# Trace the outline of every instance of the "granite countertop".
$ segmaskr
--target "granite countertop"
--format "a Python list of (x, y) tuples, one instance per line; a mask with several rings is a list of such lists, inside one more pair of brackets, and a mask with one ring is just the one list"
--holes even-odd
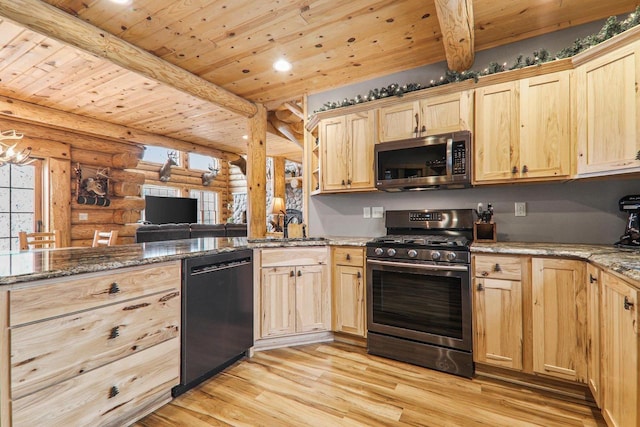
[(182, 259), (238, 250), (260, 248), (339, 245), (364, 246), (370, 238), (336, 237), (296, 239), (260, 239), (252, 240), (240, 238), (202, 238), (153, 242), (96, 248), (84, 247), (35, 250), (17, 252), (0, 253), (0, 286), (23, 282), (94, 272)]
[(506, 242), (497, 243), (474, 243), (471, 247), (471, 253), (486, 253), (541, 256), (550, 256), (571, 257), (586, 260), (598, 266), (615, 272), (629, 279), (640, 282), (640, 249), (619, 249), (609, 245), (570, 244), (552, 243)]

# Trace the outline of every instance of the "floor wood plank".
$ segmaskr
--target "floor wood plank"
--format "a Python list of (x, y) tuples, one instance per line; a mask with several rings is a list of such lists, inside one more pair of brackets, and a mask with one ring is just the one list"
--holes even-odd
[(253, 358), (240, 361), (208, 381), (184, 394), (136, 423), (133, 427), (204, 426), (424, 426), (433, 427), (474, 426), (511, 427), (557, 426), (604, 427), (605, 423), (598, 411), (587, 406), (561, 400), (552, 395), (486, 378), (467, 379), (367, 354), (365, 349), (347, 344), (334, 342), (256, 352)]

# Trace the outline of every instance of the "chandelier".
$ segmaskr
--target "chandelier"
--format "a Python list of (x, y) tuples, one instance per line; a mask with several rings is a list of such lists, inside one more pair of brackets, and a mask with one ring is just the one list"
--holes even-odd
[(15, 130), (9, 130), (7, 131), (0, 131), (0, 167), (6, 164), (23, 165), (27, 165), (35, 161), (35, 159), (30, 159), (31, 147), (28, 147), (20, 151), (16, 150), (18, 143), (10, 145), (1, 142), (7, 140), (19, 140), (23, 138), (24, 134), (17, 134)]

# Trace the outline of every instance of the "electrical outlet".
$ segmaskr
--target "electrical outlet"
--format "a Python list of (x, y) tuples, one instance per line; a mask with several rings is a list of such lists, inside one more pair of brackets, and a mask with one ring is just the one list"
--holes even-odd
[(88, 213), (79, 213), (78, 218), (81, 221), (87, 221), (88, 219)]
[(515, 216), (518, 217), (522, 217), (526, 216), (526, 202), (515, 202)]
[(383, 218), (383, 214), (384, 210), (383, 207), (372, 207), (372, 218)]
[(371, 208), (369, 207), (364, 207), (363, 210), (363, 218), (371, 218)]

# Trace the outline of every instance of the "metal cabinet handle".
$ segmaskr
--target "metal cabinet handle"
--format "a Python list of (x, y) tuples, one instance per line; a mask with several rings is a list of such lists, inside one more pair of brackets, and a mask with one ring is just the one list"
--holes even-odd
[(352, 184), (352, 180), (350, 179), (347, 180), (347, 185), (351, 185)]
[(589, 280), (591, 284), (596, 283), (598, 281), (596, 277), (591, 274), (589, 274)]
[(290, 272), (290, 277), (294, 277), (295, 275), (294, 271), (292, 269)]
[(627, 310), (631, 310), (632, 307), (634, 307), (634, 303), (630, 301), (628, 297), (625, 296), (624, 299), (624, 309)]
[(362, 278), (362, 276), (361, 272), (358, 271), (357, 273), (357, 277), (358, 279)]
[(516, 174), (518, 173), (518, 169), (515, 165), (512, 169), (512, 174)]
[(484, 271), (480, 274), (484, 277), (490, 276), (489, 275), (490, 273), (488, 271)]
[(118, 387), (116, 386), (112, 386), (109, 391), (109, 398), (113, 398), (114, 397), (120, 393)]
[(416, 137), (419, 136), (419, 115), (417, 112), (415, 115), (416, 126), (414, 130), (415, 135)]
[(346, 254), (346, 260), (349, 261), (351, 260), (351, 258), (350, 254)]
[(525, 164), (522, 169), (522, 173), (528, 173), (528, 168)]
[(299, 271), (298, 269), (297, 274), (298, 277), (302, 276), (302, 273), (300, 269)]
[(118, 337), (119, 335), (119, 326), (116, 326), (112, 328), (108, 339), (114, 339)]
[(425, 125), (423, 125), (421, 129), (421, 133), (426, 133), (427, 130)]
[(478, 291), (483, 291), (484, 289), (483, 285), (482, 283), (478, 283), (477, 288)]
[(497, 263), (496, 263), (494, 267), (494, 271), (497, 272), (501, 272), (502, 270), (501, 266)]
[(120, 289), (117, 283), (118, 282), (113, 282), (110, 286), (109, 290), (108, 291), (109, 294), (115, 294), (120, 292)]

